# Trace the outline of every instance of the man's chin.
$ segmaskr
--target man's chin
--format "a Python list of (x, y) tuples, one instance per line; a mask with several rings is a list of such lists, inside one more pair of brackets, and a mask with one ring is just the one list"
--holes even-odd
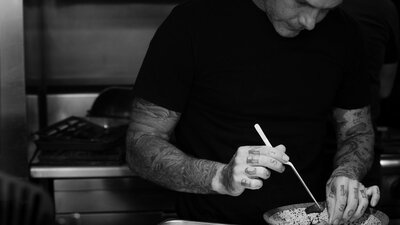
[(279, 27), (275, 27), (275, 30), (280, 36), (288, 38), (296, 37), (301, 31), (302, 30), (295, 30)]
[(284, 29), (286, 30), (276, 30), (279, 35), (283, 37), (290, 38), (296, 37), (300, 32), (300, 30), (296, 31), (290, 30)]

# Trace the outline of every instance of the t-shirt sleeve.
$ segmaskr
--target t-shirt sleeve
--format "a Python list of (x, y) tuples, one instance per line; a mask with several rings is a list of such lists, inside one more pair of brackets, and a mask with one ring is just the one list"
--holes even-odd
[(171, 14), (166, 19), (157, 30), (151, 41), (145, 57), (134, 85), (135, 96), (142, 98), (148, 101), (174, 111), (182, 112), (189, 96), (194, 73), (193, 53), (191, 43), (189, 28), (186, 23), (188, 19), (178, 7), (172, 10)]
[(346, 109), (355, 109), (364, 107), (369, 105), (371, 101), (370, 83), (370, 79), (366, 73), (365, 62), (364, 42), (361, 34), (361, 29), (354, 20), (350, 19), (350, 25), (353, 24), (352, 29), (350, 26), (346, 29), (350, 29), (352, 34), (349, 38), (346, 48), (347, 50), (344, 72), (343, 76), (338, 92), (336, 96), (335, 107)]

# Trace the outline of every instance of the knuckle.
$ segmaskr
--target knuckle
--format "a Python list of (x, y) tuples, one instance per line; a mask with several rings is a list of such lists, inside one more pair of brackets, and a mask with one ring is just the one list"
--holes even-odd
[(268, 169), (264, 168), (264, 172), (263, 172), (266, 179), (270, 177), (271, 173)]
[(270, 165), (276, 165), (277, 164), (277, 160), (276, 160), (273, 158), (269, 158), (268, 161)]
[(273, 148), (269, 150), (268, 153), (269, 156), (274, 157), (278, 156), (282, 153), (278, 153), (280, 152)]
[(375, 185), (374, 187), (374, 191), (379, 197), (380, 195), (380, 188), (379, 187)]

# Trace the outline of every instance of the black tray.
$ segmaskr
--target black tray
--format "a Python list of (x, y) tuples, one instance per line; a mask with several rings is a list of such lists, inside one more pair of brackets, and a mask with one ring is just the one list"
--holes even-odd
[(35, 133), (35, 143), (38, 149), (42, 151), (53, 150), (75, 150), (84, 151), (88, 150), (93, 151), (104, 151), (108, 149), (112, 149), (124, 142), (127, 128), (127, 125), (110, 128), (101, 126), (79, 117), (71, 116), (46, 128)]

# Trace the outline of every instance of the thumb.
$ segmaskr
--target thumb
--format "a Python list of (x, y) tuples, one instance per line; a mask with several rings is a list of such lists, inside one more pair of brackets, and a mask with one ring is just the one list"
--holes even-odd
[(370, 204), (373, 208), (374, 207), (378, 204), (380, 197), (380, 191), (378, 186), (374, 185), (375, 186), (368, 187), (366, 190), (366, 195), (367, 193), (368, 197), (371, 197)]

